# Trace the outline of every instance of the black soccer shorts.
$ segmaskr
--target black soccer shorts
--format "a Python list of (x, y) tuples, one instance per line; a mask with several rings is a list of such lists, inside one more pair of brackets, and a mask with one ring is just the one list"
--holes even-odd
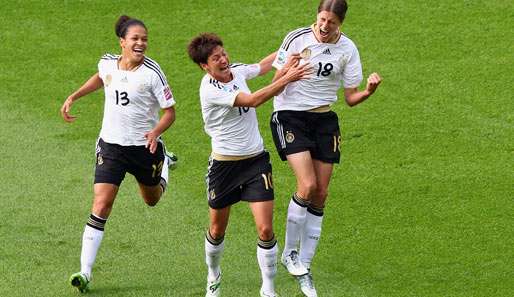
[(221, 209), (231, 205), (240, 201), (256, 202), (274, 200), (274, 194), (272, 180), (272, 167), (270, 161), (270, 157), (269, 152), (265, 151), (256, 156), (246, 159), (235, 161), (221, 161), (210, 158), (208, 170), (206, 177), (208, 203), (211, 208), (216, 209)]
[(157, 149), (154, 154), (150, 153), (149, 149), (144, 146), (124, 146), (104, 142), (100, 137), (97, 142), (96, 153), (96, 163), (94, 183), (107, 183), (119, 186), (123, 180), (127, 172), (135, 176), (138, 182), (147, 186), (154, 186), (160, 183), (162, 167), (164, 163), (164, 149), (163, 145), (159, 140)]
[(273, 112), (270, 122), (274, 142), (280, 157), (283, 161), (287, 160), (287, 155), (305, 151), (310, 151), (312, 158), (318, 160), (328, 163), (340, 163), (340, 150), (341, 136), (338, 121), (338, 117), (336, 113), (331, 111), (321, 113), (304, 111), (292, 111), (286, 110)]

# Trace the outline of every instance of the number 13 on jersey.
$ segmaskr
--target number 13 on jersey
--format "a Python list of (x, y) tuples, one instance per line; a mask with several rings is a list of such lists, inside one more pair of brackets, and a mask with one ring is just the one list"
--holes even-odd
[(120, 92), (117, 90), (115, 90), (116, 96), (116, 105), (120, 105), (125, 106), (129, 104), (130, 103), (130, 99), (128, 97), (128, 93), (126, 92)]

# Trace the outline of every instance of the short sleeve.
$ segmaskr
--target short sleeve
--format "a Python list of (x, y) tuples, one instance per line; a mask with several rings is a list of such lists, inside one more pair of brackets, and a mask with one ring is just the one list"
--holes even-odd
[(98, 72), (100, 77), (104, 83), (104, 84), (108, 84), (109, 83), (105, 81), (106, 77), (106, 76), (109, 72), (109, 67), (110, 67), (112, 63), (116, 63), (119, 57), (119, 55), (115, 55), (107, 53), (101, 57), (101, 58), (98, 63)]
[(203, 81), (200, 90), (200, 96), (203, 104), (210, 105), (216, 105), (220, 106), (233, 107), (235, 100), (237, 96), (240, 92), (239, 90), (234, 90), (225, 86), (224, 86), (217, 81), (211, 78)]
[(289, 51), (288, 51), (281, 47), (278, 51), (274, 61), (273, 60), (272, 67), (273, 67), (279, 70), (281, 70), (284, 66), (286, 64), (287, 58), (289, 55)]
[(153, 71), (152, 84), (152, 92), (158, 101), (159, 105), (163, 109), (168, 108), (172, 106), (176, 103), (171, 89), (163, 72), (162, 72), (159, 67), (158, 71)]
[(251, 65), (243, 64), (233, 64), (230, 66), (232, 71), (240, 73), (244, 78), (245, 80), (249, 80), (254, 78), (258, 76), (260, 72), (261, 68), (259, 64), (255, 64), (249, 64)]
[(293, 53), (297, 51), (296, 46), (297, 37), (298, 37), (310, 30), (310, 28), (302, 28), (295, 30), (286, 35), (278, 51), (274, 61), (271, 66), (279, 70), (283, 68), (287, 61), (287, 58)]
[(352, 52), (348, 58), (344, 67), (342, 78), (343, 80), (343, 88), (355, 88), (359, 86), (363, 78), (362, 69), (359, 53), (357, 48), (354, 44), (353, 47)]
[(100, 59), (98, 63), (98, 72), (99, 76), (105, 84), (105, 69), (104, 65), (105, 63), (103, 59)]

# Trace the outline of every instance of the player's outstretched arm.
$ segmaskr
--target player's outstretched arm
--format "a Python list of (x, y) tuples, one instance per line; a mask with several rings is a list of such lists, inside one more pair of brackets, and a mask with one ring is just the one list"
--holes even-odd
[(175, 120), (175, 110), (173, 106), (168, 108), (163, 109), (163, 114), (160, 119), (156, 126), (149, 132), (144, 135), (147, 140), (146, 146), (150, 151), (151, 153), (155, 153), (158, 144), (157, 139), (172, 125)]
[(259, 76), (267, 74), (272, 68), (272, 64), (275, 59), (277, 52), (274, 52), (263, 59), (259, 62), (260, 68)]
[(281, 92), (286, 85), (291, 82), (296, 81), (308, 77), (312, 72), (312, 67), (308, 64), (301, 65), (301, 66), (297, 64), (296, 66), (292, 67), (279, 79), (267, 86), (251, 94), (244, 93), (242, 92), (238, 94), (235, 100), (234, 105), (236, 107), (256, 107), (260, 105), (268, 100), (272, 97)]
[(86, 95), (97, 90), (103, 86), (103, 82), (100, 78), (98, 72), (90, 78), (77, 90), (69, 96), (64, 102), (60, 110), (63, 118), (66, 122), (72, 122), (77, 118), (69, 114), (73, 102)]
[(295, 53), (288, 57), (288, 59), (286, 63), (283, 67), (282, 69), (276, 71), (274, 76), (272, 80), (273, 82), (279, 79), (286, 73), (287, 73), (290, 68), (295, 66), (298, 65), (301, 59), (301, 57), (299, 53)]
[(381, 77), (377, 73), (373, 73), (368, 77), (365, 91), (360, 91), (356, 88), (345, 88), (344, 93), (345, 99), (348, 105), (352, 107), (364, 101), (375, 92), (381, 82)]

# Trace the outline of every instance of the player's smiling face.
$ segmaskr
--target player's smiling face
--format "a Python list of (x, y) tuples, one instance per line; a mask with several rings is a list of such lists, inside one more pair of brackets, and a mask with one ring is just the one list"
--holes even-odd
[(207, 64), (201, 64), (202, 68), (206, 71), (215, 79), (222, 82), (229, 82), (232, 78), (230, 69), (229, 64), (229, 58), (227, 53), (224, 48), (220, 46), (216, 46), (212, 51), (207, 60)]
[(148, 40), (147, 32), (145, 28), (139, 25), (135, 25), (128, 28), (127, 32), (124, 38), (120, 38), (120, 44), (122, 48), (122, 55), (132, 61), (137, 62), (141, 62), (144, 58), (144, 54), (147, 48)]
[(334, 42), (338, 39), (340, 32), (339, 28), (341, 23), (337, 15), (332, 12), (328, 11), (322, 11), (317, 14), (316, 29), (315, 34), (319, 41), (323, 43), (327, 43)]

